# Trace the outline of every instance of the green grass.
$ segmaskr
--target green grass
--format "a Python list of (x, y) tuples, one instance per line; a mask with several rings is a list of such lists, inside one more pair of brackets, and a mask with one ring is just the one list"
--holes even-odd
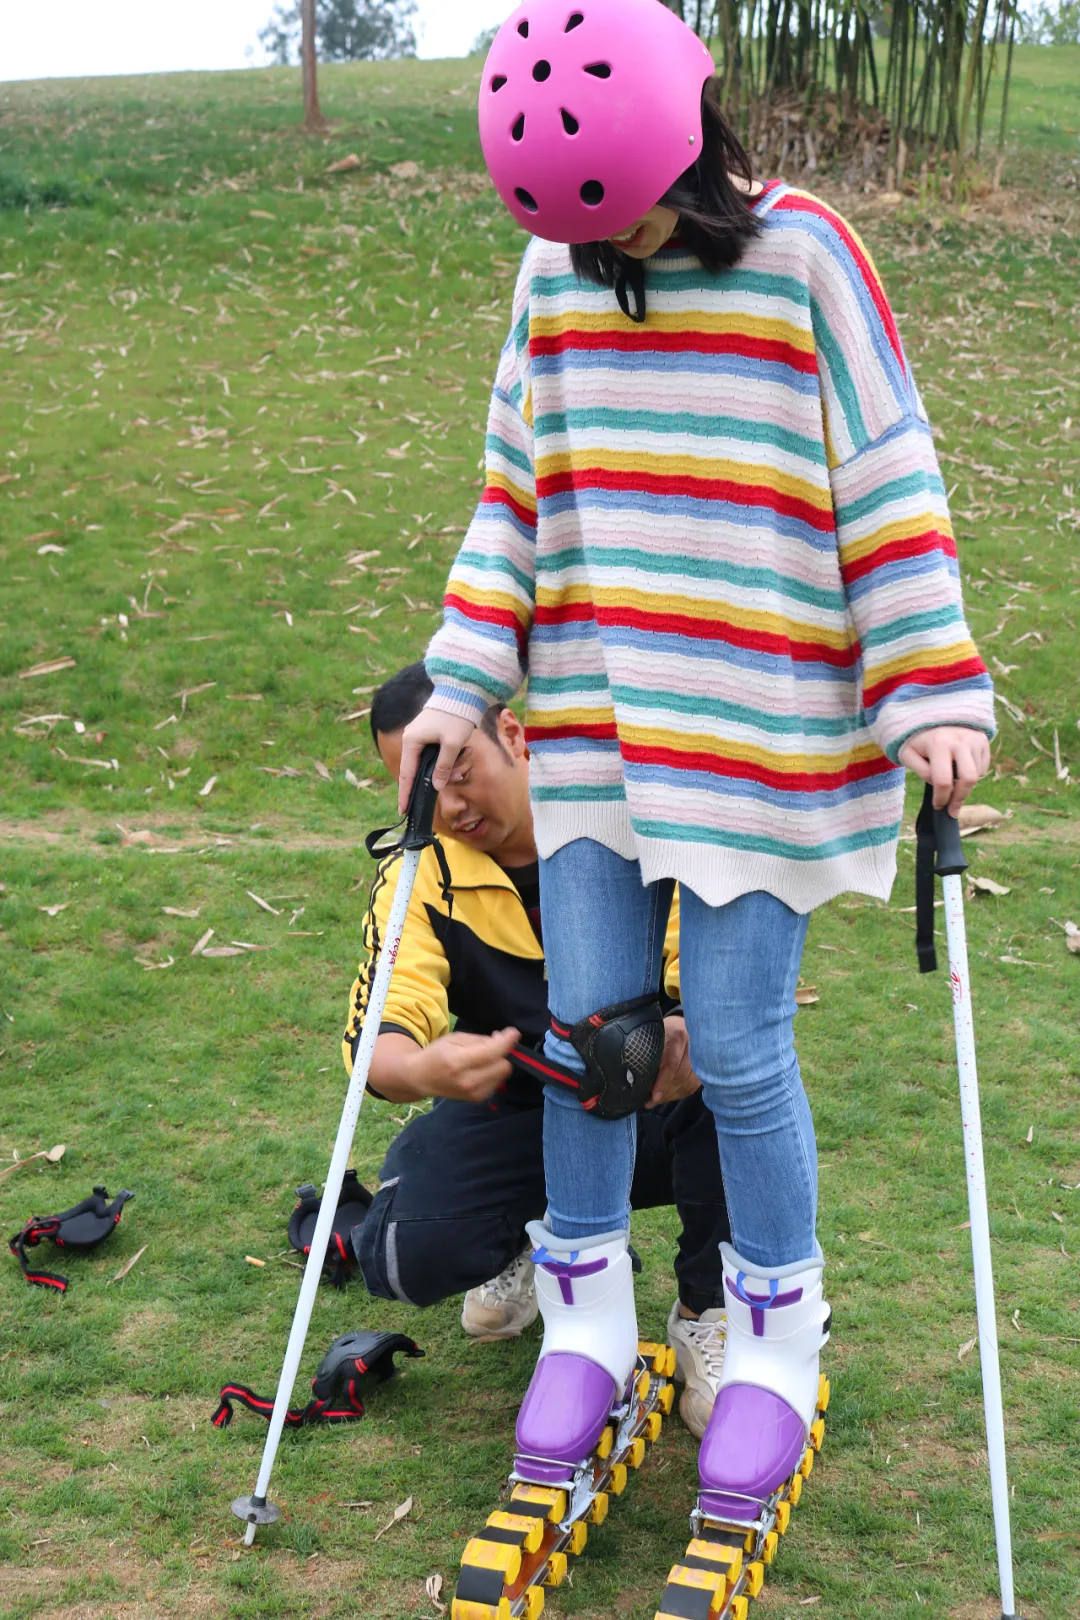
[[(335, 1334), (361, 1325), (402, 1327), (429, 1351), (353, 1428), (287, 1435), (276, 1470), (283, 1522), (244, 1554), (227, 1503), (252, 1485), (265, 1428), (243, 1411), (225, 1434), (208, 1423), (226, 1377), (273, 1389), (299, 1279), (281, 1256), (294, 1185), (323, 1177), (344, 1091), (338, 1044), (370, 871), (360, 840), (390, 809), (361, 714), (374, 682), (421, 649), (476, 488), (482, 422), (521, 239), (477, 175), (472, 63), (328, 69), (321, 83), (332, 139), (310, 142), (296, 130), (296, 76), (277, 72), (5, 87), (0, 93), (0, 781), (0, 1154), (69, 1144), (59, 1169), (30, 1167), (0, 1180), (3, 1229), (82, 1198), (97, 1180), (137, 1191), (115, 1238), (94, 1258), (66, 1262), (72, 1289), (63, 1301), (25, 1287), (11, 1261), (0, 1285), (0, 1614), (15, 1616), (435, 1616), (423, 1581), (441, 1572), (448, 1597), (464, 1538), (494, 1504), (537, 1341), (474, 1346), (461, 1335), (454, 1302), (420, 1315), (366, 1297), (319, 1292), (306, 1375)], [(1061, 922), (1080, 919), (1080, 813), (1061, 768), (1080, 776), (1078, 253), (1066, 206), (1028, 234), (957, 214), (859, 214), (888, 283), (936, 428), (957, 523), (972, 623), (1009, 702), (984, 799), (1014, 814), (1006, 828), (968, 842), (973, 867), (1012, 891), (969, 906), (1021, 1596), (1029, 1620), (1074, 1615), (1080, 1563), (1067, 1482), (1077, 1474), (1078, 987)], [(841, 1617), (990, 1616), (994, 1576), (976, 1352), (957, 1357), (975, 1329), (947, 984), (914, 973), (910, 843), (891, 905), (844, 900), (815, 916), (803, 976), (821, 995), (798, 1029), (823, 1161), (821, 1222), (836, 1320), (827, 1442), (761, 1601), (767, 1613)], [(583, 1620), (649, 1620), (693, 1498), (694, 1447), (675, 1421), (548, 1611)], [(1018, 52), (1017, 162), (1068, 177), (1080, 131), (1073, 52)], [(671, 1294), (671, 1214), (640, 1217), (642, 1330), (659, 1335)], [(364, 1104), (354, 1162), (369, 1183), (398, 1124), (390, 1105)], [(268, 949), (221, 961), (189, 956), (205, 928)], [(374, 1533), (410, 1493), (414, 1512), (378, 1542)], [(325, 164), (352, 150), (362, 169), (327, 179)], [(75, 667), (22, 681), (19, 672), (64, 656)], [(147, 1251), (123, 1282), (106, 1282), (145, 1242)]]

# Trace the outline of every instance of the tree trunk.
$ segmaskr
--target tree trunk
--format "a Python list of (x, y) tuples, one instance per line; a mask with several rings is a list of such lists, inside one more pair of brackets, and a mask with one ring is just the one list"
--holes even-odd
[(326, 126), (318, 101), (315, 20), (315, 0), (301, 0), (302, 40), (301, 53), (305, 127), (310, 131), (322, 131)]

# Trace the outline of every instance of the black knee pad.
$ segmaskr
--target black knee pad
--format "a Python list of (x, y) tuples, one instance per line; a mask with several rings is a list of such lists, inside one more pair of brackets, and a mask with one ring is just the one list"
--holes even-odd
[(569, 1026), (551, 1020), (552, 1032), (571, 1043), (586, 1063), (586, 1075), (576, 1078), (582, 1107), (602, 1118), (619, 1119), (636, 1112), (647, 1102), (658, 1074), (665, 1044), (663, 1015), (656, 995), (647, 995), (607, 1007)]

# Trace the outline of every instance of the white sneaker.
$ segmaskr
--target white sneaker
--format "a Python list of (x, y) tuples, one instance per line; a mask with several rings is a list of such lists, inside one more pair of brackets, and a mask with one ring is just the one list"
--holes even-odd
[(467, 1292), (464, 1298), (461, 1320), (464, 1331), (472, 1337), (508, 1338), (517, 1336), (537, 1318), (538, 1310), (530, 1248), (518, 1257), (498, 1276)]
[(668, 1319), (667, 1342), (676, 1352), (675, 1378), (684, 1382), (685, 1387), (679, 1403), (680, 1415), (690, 1432), (698, 1439), (702, 1438), (716, 1398), (725, 1355), (727, 1324), (723, 1306), (704, 1311), (697, 1319), (680, 1316), (679, 1300), (675, 1301)]

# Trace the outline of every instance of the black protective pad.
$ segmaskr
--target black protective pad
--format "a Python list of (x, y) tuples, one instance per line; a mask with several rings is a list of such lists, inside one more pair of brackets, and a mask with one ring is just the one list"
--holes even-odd
[(595, 1087), (594, 1100), (583, 1100), (583, 1107), (590, 1108), (601, 1118), (618, 1119), (637, 1111), (647, 1102), (658, 1074), (665, 1044), (663, 1015), (657, 996), (647, 995), (605, 1008), (573, 1025), (568, 1037), (586, 1063), (586, 1077)]
[[(356, 1256), (350, 1241), (350, 1233), (364, 1221), (372, 1202), (372, 1195), (359, 1181), (354, 1169), (348, 1169), (345, 1175), (322, 1270), (334, 1287), (342, 1287), (356, 1269)], [(322, 1200), (311, 1183), (297, 1189), (298, 1202), (289, 1221), (288, 1238), (293, 1249), (306, 1256), (309, 1252)]]
[[(284, 1425), (296, 1428), (315, 1422), (336, 1423), (363, 1417), (364, 1405), (359, 1393), (360, 1380), (370, 1374), (381, 1382), (396, 1376), (393, 1354), (401, 1352), (411, 1358), (423, 1357), (425, 1353), (411, 1338), (399, 1333), (359, 1330), (341, 1336), (334, 1341), (320, 1363), (312, 1383), (312, 1398), (304, 1409), (289, 1409)], [(258, 1396), (246, 1385), (231, 1382), (221, 1388), (219, 1404), (211, 1420), (217, 1428), (227, 1427), (233, 1415), (233, 1402), (237, 1401), (269, 1421), (275, 1401)]]
[(68, 1286), (66, 1277), (29, 1265), (25, 1250), (38, 1246), (46, 1238), (59, 1247), (76, 1252), (89, 1252), (109, 1237), (120, 1220), (124, 1206), (135, 1194), (126, 1189), (110, 1204), (105, 1186), (94, 1187), (91, 1196), (66, 1211), (47, 1217), (33, 1217), (9, 1241), (9, 1249), (17, 1259), (28, 1283), (54, 1288), (59, 1293), (65, 1292)]
[(553, 1081), (574, 1090), (583, 1109), (606, 1119), (620, 1119), (638, 1111), (648, 1101), (660, 1067), (665, 1041), (663, 1014), (657, 995), (648, 995), (605, 1008), (569, 1027), (552, 1018), (550, 1027), (559, 1038), (570, 1041), (585, 1061), (586, 1073), (580, 1076), (546, 1055), (543, 1050), (515, 1046), (509, 1056), (515, 1067), (542, 1082)]

